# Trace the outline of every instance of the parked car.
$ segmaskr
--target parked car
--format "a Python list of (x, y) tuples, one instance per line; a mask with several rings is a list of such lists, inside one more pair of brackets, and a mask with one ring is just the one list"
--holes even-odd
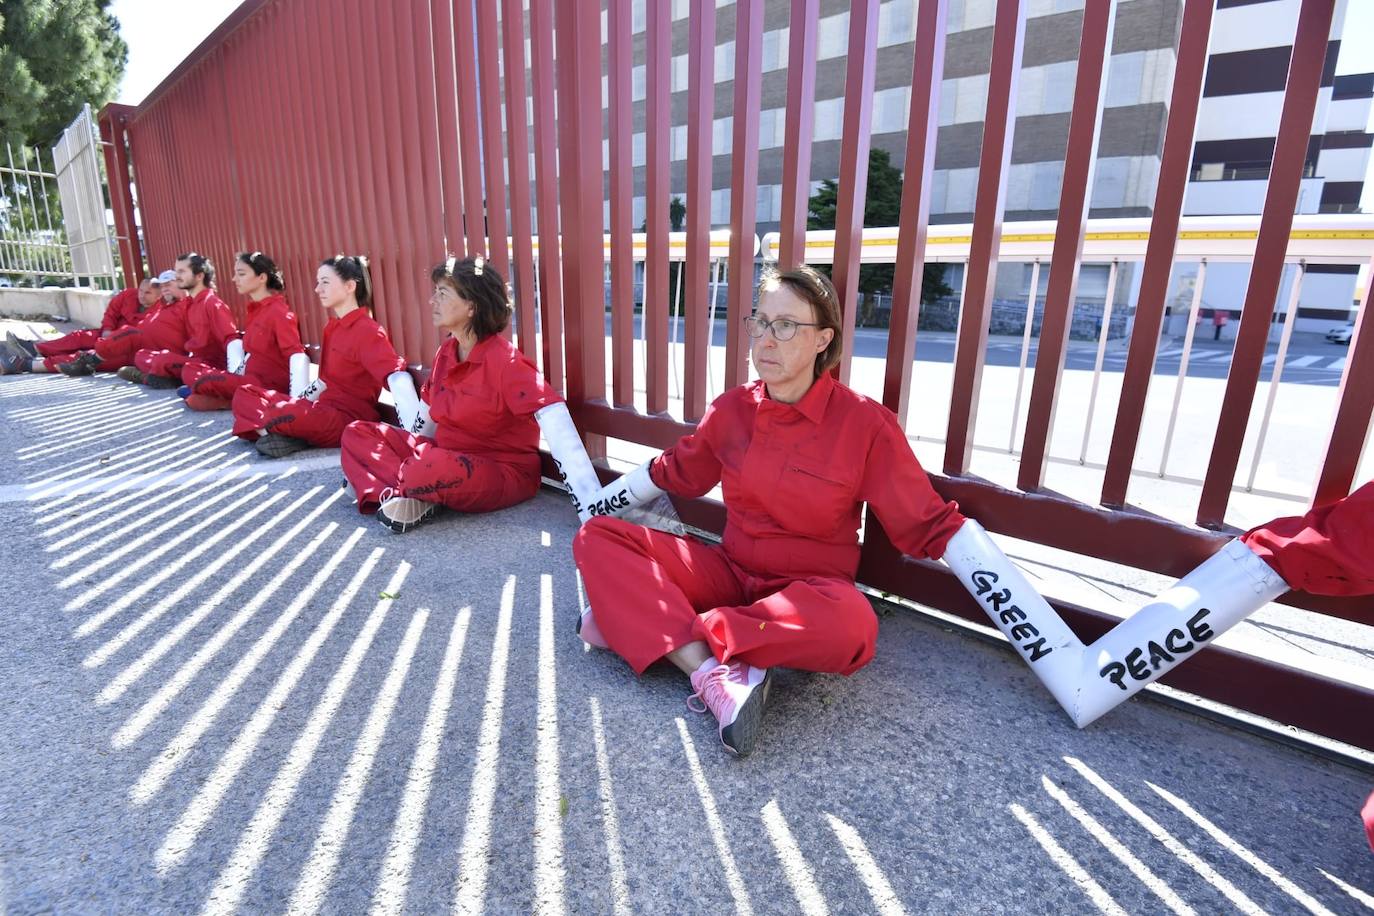
[(1353, 326), (1348, 325), (1330, 329), (1326, 335), (1326, 339), (1330, 342), (1349, 345), (1352, 338)]
[(10, 278), (6, 277), (0, 276), (0, 287), (6, 288), (13, 287), (13, 282)]

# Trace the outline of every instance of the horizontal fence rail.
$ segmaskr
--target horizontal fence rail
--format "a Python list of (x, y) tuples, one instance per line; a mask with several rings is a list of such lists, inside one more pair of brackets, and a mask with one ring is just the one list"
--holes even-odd
[[(840, 376), (897, 412), (940, 491), (996, 533), (1172, 577), (1188, 572), (1236, 531), (1235, 493), (1268, 494), (1295, 514), (1348, 493), (1362, 472), (1374, 395), (1374, 343), (1367, 283), (1350, 348), (1307, 410), (1321, 451), (1292, 478), (1273, 483), (1274, 419), (1290, 400), (1288, 382), (1310, 368), (1291, 356), (1300, 292), (1313, 265), (1367, 265), (1374, 254), (1374, 220), (1359, 216), (1294, 217), (1294, 204), (1327, 45), (1335, 0), (1302, 0), (1265, 212), (1252, 218), (1181, 217), (1213, 11), (1212, 0), (1184, 0), (1154, 214), (1140, 220), (1087, 218), (1117, 2), (1089, 0), (1078, 19), (1079, 56), (1058, 222), (1003, 222), (1028, 11), (1024, 0), (997, 0), (975, 211), (970, 225), (929, 225), (949, 0), (917, 0), (900, 225), (864, 227), (881, 3), (849, 3), (834, 230), (807, 230), (821, 3), (800, 0), (787, 7), (784, 142), (777, 232), (763, 231), (757, 204), (764, 19), (777, 28), (766, 2), (683, 4), (629, 0), (398, 2), (383, 13), (359, 0), (247, 0), (138, 109), (108, 107), (100, 119), (120, 239), (136, 239), (136, 204), (152, 271), (166, 268), (178, 252), (195, 247), (227, 269), (236, 249), (264, 249), (281, 263), (306, 336), (318, 341), (325, 320), (311, 293), (316, 263), (339, 250), (371, 257), (378, 315), (412, 364), (427, 363), (438, 343), (425, 303), (429, 268), (448, 254), (485, 254), (514, 286), (514, 338), (566, 395), (593, 458), (604, 458), (610, 439), (661, 449), (692, 429), (714, 395), (749, 378), (740, 321), (749, 311), (761, 265), (829, 264), (842, 296), (846, 349)], [(1166, 682), (1374, 750), (1374, 691), (1216, 648), (1165, 678)], [(984, 621), (943, 567), (900, 557), (870, 517), (859, 578), (866, 584)], [(1234, 346), (1224, 352), (1196, 338), (1211, 281), (1263, 261), (1250, 275)], [(1288, 594), (1285, 603), (1374, 626), (1374, 601)], [(1148, 478), (1192, 487), (1188, 510), (1148, 511), (1135, 504)], [(867, 264), (895, 264), (894, 294), (885, 298), (859, 293), (859, 271)], [(1085, 641), (1110, 626), (1102, 611), (1056, 602)], [(707, 531), (722, 527), (719, 503), (680, 501), (683, 518)], [(920, 301), (925, 266), (945, 264), (950, 296)], [(715, 169), (717, 115), (732, 115), (727, 169)], [(1088, 476), (1087, 493), (1058, 494), (1060, 470)], [(282, 114), (281, 131), (257, 131), (264, 97)], [(994, 376), (1014, 406), (1002, 417), (984, 389)], [(990, 362), (992, 341), (1012, 348), (1014, 367)], [(1025, 461), (1005, 479), (986, 470), (1008, 457)], [(947, 348), (942, 369), (921, 353), (932, 343)], [(1225, 375), (1201, 380), (1193, 372), (1211, 360)], [(346, 39), (359, 22), (369, 37), (360, 48)], [(734, 57), (718, 55), (721, 36), (733, 37)], [(1031, 286), (1004, 294), (1022, 269)], [(1068, 396), (1087, 398), (1070, 416)]]

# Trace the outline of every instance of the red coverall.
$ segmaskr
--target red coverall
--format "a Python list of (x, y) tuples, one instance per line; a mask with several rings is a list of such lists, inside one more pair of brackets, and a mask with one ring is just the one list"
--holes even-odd
[(243, 338), (245, 352), (250, 356), (244, 374), (239, 375), (198, 360), (188, 361), (181, 370), (181, 380), (197, 394), (229, 400), (237, 389), (245, 384), (252, 384), (264, 389), (283, 391), (289, 390), (289, 359), (294, 354), (304, 352), (296, 318), (282, 293), (271, 293), (262, 300), (248, 303)]
[(320, 447), (338, 447), (344, 428), (355, 419), (378, 420), (377, 400), (389, 374), (406, 369), (405, 360), (397, 355), (384, 329), (361, 307), (341, 318), (329, 320), (323, 333), (320, 377), (326, 384), (326, 389), (317, 401), (290, 397), (287, 393), (247, 383), (236, 390), (232, 398), (235, 434), (251, 440), (256, 438), (258, 429), (301, 439)]
[(45, 366), (50, 371), (56, 371), (56, 364), (64, 360), (53, 361), (54, 357), (72, 356), (80, 352), (93, 349), (96, 341), (101, 339), (104, 331), (114, 332), (137, 323), (142, 315), (137, 287), (131, 287), (119, 291), (113, 295), (107, 305), (100, 328), (76, 330), (52, 341), (40, 341), (35, 344), (38, 354), (45, 358)]
[(434, 437), (419, 437), (385, 423), (359, 421), (349, 424), (342, 437), (341, 465), (357, 496), (360, 512), (375, 512), (385, 490), (467, 512), (485, 512), (505, 508), (533, 497), (540, 485), (539, 432), (533, 413), (543, 407), (563, 400), (543, 379), (536, 366), (503, 336), (496, 333), (475, 345), (465, 361), (458, 358), (457, 341), (450, 337), (437, 352), (431, 374), (421, 391), (437, 427)]
[[(1338, 502), (1312, 509), (1306, 515), (1277, 519), (1251, 530), (1241, 539), (1280, 575), (1292, 588), (1319, 595), (1374, 595), (1374, 482), (1369, 482)], [(1370, 795), (1361, 814), (1370, 847), (1374, 850), (1374, 795)]]
[(149, 346), (142, 348), (135, 354), (134, 363), (143, 373), (180, 379), (182, 369), (190, 358), (222, 369), (226, 364), (225, 348), (229, 341), (237, 337), (238, 331), (232, 312), (213, 290), (207, 288), (186, 301), (186, 337), (182, 345), (162, 348)]
[[(187, 337), (186, 312), (187, 298), (179, 298), (170, 303), (161, 300), (139, 316), (136, 322), (117, 331), (109, 337), (96, 340), (92, 349), (103, 360), (96, 368), (100, 371), (111, 372), (134, 363), (135, 355), (140, 349), (179, 349), (184, 346)], [(59, 357), (50, 362), (66, 362), (75, 357)]]
[(666, 492), (699, 497), (720, 481), (727, 513), (723, 545), (711, 546), (608, 517), (591, 518), (574, 539), (574, 553), (598, 627), (610, 646), (639, 673), (666, 653), (702, 639), (721, 662), (737, 659), (757, 667), (781, 666), (823, 672), (853, 673), (872, 659), (877, 631), (876, 615), (853, 584), (859, 558), (857, 533), (862, 502), (869, 502), (894, 544), (911, 556), (939, 558), (964, 519), (955, 505), (936, 494), (891, 411), (838, 383), (827, 373), (794, 406), (769, 399), (762, 381), (736, 388), (715, 399), (696, 429), (653, 462), (650, 475)]

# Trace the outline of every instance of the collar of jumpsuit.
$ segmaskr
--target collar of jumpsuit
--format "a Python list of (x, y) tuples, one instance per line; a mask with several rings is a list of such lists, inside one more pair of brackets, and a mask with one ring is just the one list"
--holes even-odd
[(768, 395), (766, 384), (761, 381), (756, 382), (751, 393), (760, 410), (794, 410), (804, 416), (814, 424), (820, 424), (823, 418), (835, 385), (833, 376), (827, 372), (820, 375), (798, 402), (791, 404), (775, 400)]

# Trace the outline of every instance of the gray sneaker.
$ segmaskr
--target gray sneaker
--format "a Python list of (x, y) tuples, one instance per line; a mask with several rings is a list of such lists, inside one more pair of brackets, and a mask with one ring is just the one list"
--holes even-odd
[(121, 379), (131, 382), (141, 384), (145, 382), (145, 374), (135, 366), (130, 365), (119, 368), (115, 374)]
[(30, 359), (35, 359), (39, 358), (34, 341), (20, 338), (12, 332), (8, 332), (6, 336), (6, 341), (9, 345), (18, 349), (27, 354)]
[(396, 533), (405, 533), (433, 516), (440, 506), (436, 504), (408, 497), (393, 497), (382, 502), (376, 514), (378, 521)]
[(281, 458), (310, 447), (309, 443), (301, 439), (273, 433), (269, 433), (255, 440), (254, 446), (259, 453), (269, 458)]

